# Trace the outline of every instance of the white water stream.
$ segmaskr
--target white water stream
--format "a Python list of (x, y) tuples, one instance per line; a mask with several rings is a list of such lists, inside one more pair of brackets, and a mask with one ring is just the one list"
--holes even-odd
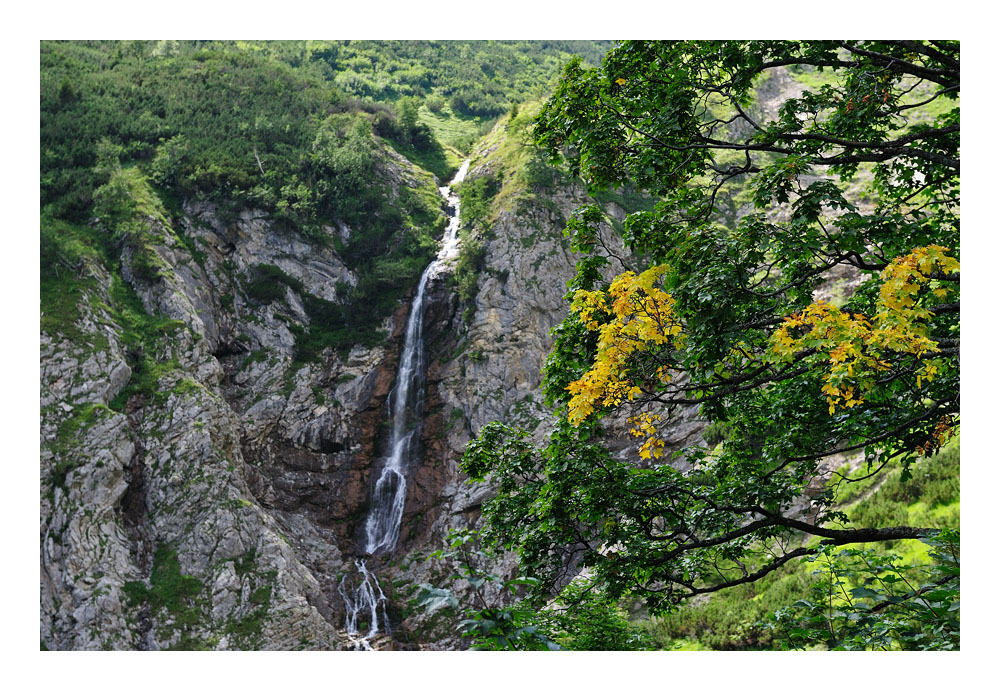
[[(426, 370), (423, 335), (423, 320), (426, 288), (430, 278), (436, 275), (444, 264), (458, 256), (459, 198), (450, 187), (464, 180), (469, 164), (466, 159), (449, 185), (438, 189), (453, 212), (436, 259), (423, 272), (408, 316), (403, 347), (395, 384), (388, 397), (388, 410), (392, 428), (388, 451), (374, 489), (371, 507), (365, 523), (364, 553), (369, 556), (394, 549), (398, 538), (406, 494), (406, 472), (418, 439), (425, 392), (425, 378)], [(375, 575), (369, 571), (365, 560), (357, 560), (355, 564), (360, 578), (359, 586), (346, 589), (342, 580), (339, 587), (347, 609), (345, 628), (357, 649), (371, 650), (370, 641), (380, 633), (389, 633), (386, 599)], [(364, 634), (359, 631), (359, 615), (366, 626)]]

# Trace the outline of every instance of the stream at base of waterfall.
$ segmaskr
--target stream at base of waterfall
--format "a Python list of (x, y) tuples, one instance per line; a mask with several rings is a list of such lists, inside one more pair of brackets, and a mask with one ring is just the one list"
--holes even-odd
[[(452, 212), (438, 256), (422, 274), (408, 316), (403, 349), (394, 386), (388, 397), (388, 413), (393, 425), (387, 453), (373, 491), (372, 502), (366, 521), (363, 553), (369, 556), (394, 549), (398, 539), (406, 493), (406, 473), (419, 441), (420, 424), (425, 393), (426, 368), (423, 335), (423, 320), (427, 284), (444, 266), (458, 255), (459, 198), (451, 188), (465, 177), (469, 164), (467, 159), (448, 186), (438, 188)], [(386, 598), (375, 575), (368, 569), (366, 560), (355, 560), (359, 582), (356, 587), (345, 586), (346, 578), (338, 586), (346, 608), (345, 629), (357, 650), (372, 650), (370, 641), (380, 634), (390, 634)]]

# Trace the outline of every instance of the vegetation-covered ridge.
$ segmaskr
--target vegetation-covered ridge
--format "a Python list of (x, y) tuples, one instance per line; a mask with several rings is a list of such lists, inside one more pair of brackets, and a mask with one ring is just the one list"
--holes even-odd
[[(444, 179), (455, 171), (463, 151), (514, 102), (544, 93), (571, 48), (585, 47), (596, 63), (601, 47), (587, 42), (394, 42), (92, 41), (41, 43), (41, 203), (44, 217), (84, 225), (94, 216), (118, 224), (128, 211), (108, 207), (108, 193), (143, 209), (155, 200), (162, 219), (179, 217), (183, 200), (207, 199), (217, 204), (226, 223), (245, 209), (262, 209), (278, 224), (333, 247), (360, 279), (356, 285), (343, 287), (340, 300), (351, 308), (312, 305), (321, 322), (338, 322), (365, 344), (376, 338), (374, 326), (385, 317), (433, 255), (434, 239), (446, 222), (431, 178), (399, 185), (389, 147)], [(348, 346), (339, 335), (323, 342)], [(43, 245), (54, 237), (43, 232)], [(333, 231), (338, 224), (350, 233)], [(462, 130), (461, 142), (451, 135)]]
[[(215, 45), (136, 43), (47, 43), (42, 44), (42, 257), (43, 313), (53, 314), (59, 291), (44, 288), (53, 281), (72, 284), (81, 243), (100, 250), (102, 264), (114, 270), (122, 244), (138, 247), (137, 278), (156, 278), (156, 255), (144, 230), (148, 217), (179, 229), (182, 200), (205, 198), (218, 204), (224, 221), (233, 220), (242, 209), (264, 209), (277, 225), (335, 247), (361, 280), (340, 290), (340, 299), (348, 308), (308, 295), (313, 327), (298, 350), (309, 358), (322, 347), (378, 342), (378, 326), (434, 254), (435, 239), (446, 223), (432, 177), (411, 167), (414, 182), (394, 183), (392, 169), (400, 167), (373, 131), (379, 114), (395, 123), (391, 110), (351, 100), (318, 76), (257, 52)], [(350, 229), (347, 239), (331, 227), (337, 223)]]
[[(668, 612), (688, 600), (759, 581), (785, 566), (836, 547), (935, 538), (936, 526), (893, 515), (866, 526), (840, 508), (823, 480), (836, 454), (863, 453), (867, 476), (897, 471), (909, 482), (919, 459), (930, 457), (959, 429), (959, 49), (955, 42), (658, 42), (626, 41), (611, 50), (597, 69), (572, 62), (536, 121), (535, 141), (595, 188), (633, 184), (659, 198), (656, 209), (629, 214), (622, 231), (633, 257), (618, 259), (629, 269), (609, 282), (600, 273), (610, 260), (595, 231), (604, 214), (594, 206), (582, 207), (567, 224), (574, 247), (584, 255), (571, 288), (572, 312), (560, 327), (545, 373), (547, 394), (561, 418), (547, 445), (536, 449), (510, 428), (488, 426), (466, 452), (464, 466), (472, 477), (499, 482), (500, 494), (485, 507), (488, 543), (517, 551), (527, 574), (554, 588), (578, 562), (591, 569), (595, 587), (614, 596), (642, 597), (651, 613)], [(910, 648), (942, 648), (957, 641), (957, 615), (948, 617), (958, 573), (943, 576), (921, 591), (938, 623), (905, 611), (913, 596), (877, 605), (900, 612), (911, 632), (888, 645)], [(722, 445), (672, 448), (666, 443), (678, 410), (692, 407), (724, 434)], [(642, 459), (624, 460), (612, 453), (600, 418), (628, 409)], [(846, 278), (850, 288), (834, 304), (824, 299), (824, 291)], [(957, 566), (954, 534), (943, 558), (945, 571)], [(795, 74), (825, 75), (796, 87)]]
[(306, 49), (311, 58), (322, 62), (329, 71), (335, 84), (349, 94), (381, 101), (407, 102), (419, 105), (419, 119), (428, 124), (442, 144), (468, 152), (479, 137), (487, 132), (496, 120), (518, 103), (546, 98), (562, 65), (573, 56), (579, 56), (589, 64), (597, 64), (610, 45), (610, 41), (492, 41), (368, 41), (308, 42)]

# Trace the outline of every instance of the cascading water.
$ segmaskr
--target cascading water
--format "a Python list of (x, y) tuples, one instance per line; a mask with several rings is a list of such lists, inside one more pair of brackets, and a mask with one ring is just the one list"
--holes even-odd
[[(382, 551), (392, 551), (398, 539), (406, 493), (406, 472), (418, 439), (425, 392), (424, 381), (426, 370), (424, 355), (423, 324), (426, 288), (430, 278), (438, 273), (446, 261), (458, 255), (459, 199), (450, 187), (463, 180), (470, 164), (466, 159), (449, 185), (438, 189), (453, 212), (437, 257), (422, 274), (408, 316), (403, 347), (395, 384), (389, 395), (388, 408), (392, 429), (387, 455), (375, 485), (371, 507), (365, 523), (365, 542), (363, 551), (370, 556)], [(378, 634), (389, 630), (385, 596), (374, 574), (368, 570), (366, 560), (357, 560), (355, 564), (360, 578), (360, 584), (346, 592), (342, 580), (340, 588), (347, 614), (345, 628), (358, 649), (371, 650), (370, 641)], [(362, 637), (359, 633), (359, 614), (366, 623), (368, 629)]]

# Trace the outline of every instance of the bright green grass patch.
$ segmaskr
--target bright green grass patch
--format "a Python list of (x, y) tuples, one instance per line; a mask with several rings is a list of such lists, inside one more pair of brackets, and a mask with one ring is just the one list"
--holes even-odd
[(59, 333), (76, 343), (80, 344), (97, 339), (103, 344), (107, 340), (97, 334), (84, 334), (76, 324), (83, 315), (80, 309), (81, 301), (97, 287), (97, 283), (90, 275), (91, 267), (101, 262), (104, 250), (100, 232), (88, 227), (56, 219), (43, 212), (40, 225), (40, 283), (41, 331), (51, 335)]
[[(463, 226), (470, 212), (481, 225), (488, 226), (494, 222), (501, 211), (514, 208), (515, 204), (533, 199), (535, 191), (553, 187), (567, 180), (566, 171), (549, 165), (541, 151), (532, 143), (531, 134), (534, 119), (541, 107), (540, 101), (520, 105), (515, 114), (503, 117), (479, 143), (476, 148), (487, 153), (472, 160), (471, 167), (485, 166), (492, 171), (491, 180), (483, 183), (477, 182), (476, 178), (467, 179), (459, 189), (462, 200)], [(488, 196), (488, 207), (480, 208), (475, 206), (476, 197)], [(473, 197), (473, 208), (466, 209), (467, 196)], [(477, 185), (485, 185), (488, 189), (470, 191)]]
[(444, 105), (437, 114), (433, 112), (425, 106), (421, 106), (418, 112), (419, 121), (425, 124), (430, 128), (436, 139), (444, 145), (445, 156), (452, 158), (449, 162), (457, 168), (462, 159), (462, 152), (469, 152), (476, 141), (496, 120), (483, 120), (479, 118), (460, 117), (454, 114), (449, 105)]
[(82, 316), (80, 309), (81, 300), (97, 285), (93, 279), (78, 280), (67, 271), (56, 275), (43, 276), (40, 285), (40, 297), (41, 307), (40, 324), (41, 332), (52, 335), (62, 334), (74, 343), (81, 344), (87, 337), (76, 324)]
[[(718, 592), (699, 604), (688, 603), (670, 615), (652, 618), (642, 625), (663, 650), (684, 649), (693, 643), (715, 650), (752, 649), (772, 649), (775, 645), (772, 632), (757, 624), (770, 613), (808, 596), (819, 564), (801, 559), (753, 583)], [(873, 495), (864, 497), (877, 483), (877, 478), (857, 483), (842, 483), (837, 489), (837, 497), (850, 520), (846, 527), (860, 527), (884, 525), (914, 525), (937, 528), (958, 528), (960, 521), (960, 443), (957, 436), (936, 455), (922, 459), (912, 466), (912, 478), (903, 481), (901, 468), (890, 471)], [(930, 564), (929, 546), (918, 540), (901, 540), (873, 547), (898, 555), (903, 566)], [(851, 475), (859, 478), (871, 472), (863, 467)], [(813, 538), (810, 543), (818, 544), (820, 538)]]
[[(848, 508), (845, 512), (850, 520), (850, 527), (858, 528), (891, 525), (910, 525), (912, 520), (920, 517), (922, 527), (943, 528), (958, 528), (958, 510), (933, 513), (936, 507), (958, 502), (960, 485), (959, 443), (957, 437), (936, 455), (917, 462), (911, 469), (912, 477), (904, 482), (901, 468), (891, 471), (877, 491), (870, 497)], [(923, 503), (924, 509), (918, 508)]]

